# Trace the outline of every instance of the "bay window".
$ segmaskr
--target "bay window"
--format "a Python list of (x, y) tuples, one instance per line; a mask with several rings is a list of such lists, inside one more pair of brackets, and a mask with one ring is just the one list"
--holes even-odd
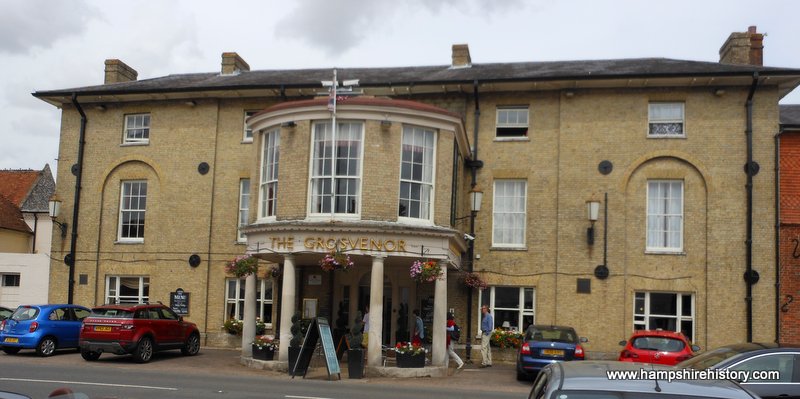
[(310, 204), (310, 214), (319, 216), (328, 214), (349, 215), (357, 215), (360, 211), (361, 167), (363, 124), (358, 122), (337, 122), (337, 129), (334, 133), (330, 122), (316, 122), (313, 129), (313, 146), (310, 182), (311, 187)]

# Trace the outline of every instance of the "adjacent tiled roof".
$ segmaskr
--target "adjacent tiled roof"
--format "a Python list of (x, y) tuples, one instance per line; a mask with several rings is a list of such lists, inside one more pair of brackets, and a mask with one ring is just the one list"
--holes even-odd
[(800, 104), (792, 104), (790, 105), (780, 105), (780, 124), (786, 126), (791, 126), (800, 128)]
[(40, 175), (40, 171), (30, 170), (0, 170), (0, 196), (3, 196), (15, 206), (21, 208), (35, 184)]
[(24, 221), (22, 213), (18, 207), (0, 194), (0, 229), (5, 229), (30, 233), (32, 232), (28, 225)]
[(45, 165), (43, 169), (39, 174), (39, 178), (31, 189), (27, 198), (21, 206), (21, 210), (27, 212), (49, 212), (49, 201), (55, 190), (55, 182), (52, 176), (49, 165)]
[(33, 212), (44, 213), (48, 212), (48, 201), (54, 191), (55, 185), (49, 166), (45, 165), (42, 171), (30, 170), (0, 170), (0, 228), (26, 232), (32, 232), (24, 220), (22, 212)]
[[(418, 84), (471, 84), (476, 80), (483, 82), (494, 82), (603, 79), (624, 78), (647, 78), (693, 76), (742, 76), (751, 75), (756, 71), (762, 76), (788, 75), (800, 77), (800, 69), (765, 67), (658, 58), (504, 63), (475, 64), (467, 68), (452, 68), (448, 65), (370, 68), (338, 68), (338, 76), (343, 79), (359, 79), (361, 87), (394, 85), (399, 86)], [(74, 93), (82, 95), (103, 95), (127, 93), (155, 93), (162, 92), (272, 88), (320, 87), (320, 80), (330, 80), (331, 68), (320, 69), (270, 70), (245, 71), (232, 75), (222, 75), (218, 72), (208, 73), (179, 74), (135, 81), (85, 87), (35, 92), (35, 97), (62, 96)]]

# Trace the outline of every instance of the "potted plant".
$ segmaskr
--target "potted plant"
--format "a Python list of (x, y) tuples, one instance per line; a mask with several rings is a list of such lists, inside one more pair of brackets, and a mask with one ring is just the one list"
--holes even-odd
[(396, 363), (399, 368), (424, 368), (427, 350), (420, 344), (408, 342), (398, 342), (394, 349), (396, 353)]
[(303, 333), (302, 319), (300, 313), (298, 312), (291, 317), (292, 325), (290, 330), (292, 337), (289, 343), (288, 353), (289, 361), (289, 373), (292, 374), (294, 370), (298, 373), (302, 373), (306, 370), (302, 369), (293, 370), (298, 360), (304, 338)]
[(253, 359), (269, 361), (274, 360), (274, 354), (278, 349), (279, 341), (275, 339), (273, 335), (257, 335), (252, 343), (252, 347)]
[(258, 335), (264, 335), (266, 332), (266, 324), (260, 317), (256, 317), (256, 330), (255, 334)]
[(424, 261), (416, 260), (410, 268), (410, 277), (420, 283), (433, 282), (442, 276), (443, 272), (438, 262), (433, 260)]
[(353, 325), (351, 329), (349, 340), (348, 361), (348, 374), (350, 379), (358, 379), (363, 378), (364, 360), (364, 356), (362, 348), (363, 332), (363, 317), (361, 311), (357, 311), (355, 317)]
[(331, 251), (324, 256), (319, 262), (321, 268), (326, 271), (345, 270), (345, 271), (353, 267), (354, 263), (348, 255), (342, 252), (338, 248)]
[(247, 254), (235, 257), (234, 259), (227, 262), (225, 267), (226, 273), (233, 275), (239, 278), (244, 277), (250, 274), (255, 274), (258, 270), (258, 259)]
[(225, 320), (222, 328), (232, 335), (241, 335), (243, 327), (243, 322), (240, 320), (235, 318), (232, 318)]

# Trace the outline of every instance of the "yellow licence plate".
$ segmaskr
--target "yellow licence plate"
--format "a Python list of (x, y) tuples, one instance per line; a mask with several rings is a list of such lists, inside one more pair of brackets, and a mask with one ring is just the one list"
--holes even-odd
[(95, 326), (94, 329), (94, 331), (104, 332), (108, 332), (112, 331), (112, 327), (110, 326)]
[(18, 338), (14, 338), (6, 337), (4, 340), (4, 342), (9, 343), (18, 343)]
[(556, 356), (562, 356), (564, 355), (564, 351), (563, 350), (547, 349), (543, 349), (542, 352), (543, 355)]

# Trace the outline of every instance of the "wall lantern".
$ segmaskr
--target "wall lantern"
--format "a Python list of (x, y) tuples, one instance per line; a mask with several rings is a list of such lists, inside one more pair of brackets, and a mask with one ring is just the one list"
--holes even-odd
[(49, 215), (54, 223), (60, 227), (61, 231), (61, 236), (62, 238), (66, 237), (67, 223), (62, 223), (56, 220), (59, 215), (61, 202), (54, 194), (49, 201)]
[(481, 204), (483, 195), (483, 191), (482, 191), (475, 185), (470, 192), (470, 210), (473, 212), (479, 212), (481, 208)]
[(587, 230), (587, 241), (588, 245), (594, 245), (594, 223), (598, 220), (599, 216), (599, 212), (600, 202), (592, 200), (593, 201), (587, 201), (587, 216), (589, 220), (591, 225)]

